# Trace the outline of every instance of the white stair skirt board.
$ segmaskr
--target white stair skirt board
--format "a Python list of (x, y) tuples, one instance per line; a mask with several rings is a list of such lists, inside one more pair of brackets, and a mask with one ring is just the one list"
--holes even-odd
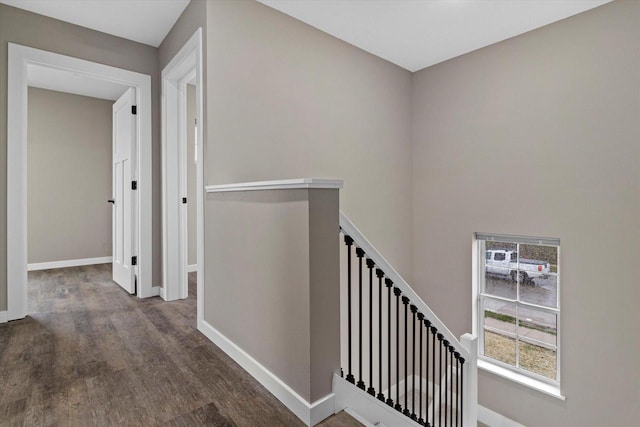
[(51, 269), (71, 267), (91, 265), (108, 263), (112, 263), (112, 256), (106, 257), (88, 258), (82, 259), (68, 260), (48, 262), (36, 263), (32, 263), (28, 264), (28, 271), (33, 271)]
[(485, 407), (478, 405), (478, 421), (491, 427), (525, 427), (525, 426), (504, 416)]
[(364, 425), (366, 427), (385, 427), (384, 424), (380, 423), (375, 424), (375, 425), (370, 422), (365, 418), (352, 409), (350, 408), (346, 408), (345, 407), (344, 412), (348, 414), (357, 421)]
[(197, 264), (190, 264), (189, 266), (188, 264), (187, 271), (190, 272), (196, 272), (197, 270)]
[(6, 311), (0, 311), (0, 324), (2, 323), (6, 323), (8, 320), (8, 312)]
[(265, 367), (204, 320), (198, 323), (198, 330), (228, 355), (250, 374), (300, 419), (308, 426), (313, 426), (337, 412), (335, 408), (335, 394), (331, 393), (312, 403), (308, 402), (296, 392)]
[(360, 418), (364, 418), (369, 424), (399, 427), (416, 427), (418, 424), (386, 404), (350, 383), (338, 375), (334, 375), (333, 384), (333, 389), (335, 396), (335, 409), (336, 413), (344, 410), (355, 412)]

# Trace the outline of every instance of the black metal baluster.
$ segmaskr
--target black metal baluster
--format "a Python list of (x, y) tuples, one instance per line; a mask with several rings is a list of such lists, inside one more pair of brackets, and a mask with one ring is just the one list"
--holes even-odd
[(417, 417), (415, 411), (415, 400), (416, 386), (415, 382), (416, 378), (415, 372), (416, 373), (415, 367), (416, 357), (416, 320), (417, 308), (415, 305), (411, 305), (410, 309), (412, 314), (412, 395), (411, 418), (412, 420), (417, 421)]
[(461, 425), (464, 425), (463, 409), (464, 409), (463, 393), (464, 389), (464, 365), (465, 359), (461, 357), (460, 358), (460, 382), (461, 386), (460, 393), (460, 413)]
[(436, 426), (435, 415), (435, 391), (436, 369), (436, 337), (437, 329), (433, 326), (431, 327), (432, 339), (432, 424), (434, 427)]
[(443, 387), (442, 380), (442, 353), (443, 341), (442, 343), (443, 335), (438, 333), (437, 337), (439, 342), (439, 361), (438, 359), (439, 370), (438, 377), (439, 381), (438, 400), (438, 426), (442, 426), (442, 385)]
[(347, 245), (347, 261), (348, 277), (347, 276), (348, 293), (347, 297), (348, 313), (348, 373), (346, 378), (348, 382), (355, 383), (355, 379), (352, 373), (352, 327), (351, 312), (352, 308), (351, 295), (351, 282), (352, 278), (351, 271), (351, 247), (354, 241), (350, 236), (346, 235), (344, 237), (345, 244)]
[(375, 265), (372, 259), (367, 258), (366, 263), (367, 267), (369, 270), (369, 378), (370, 384), (367, 390), (367, 392), (373, 396), (375, 396), (375, 390), (373, 386), (373, 322), (373, 310), (372, 306), (373, 294), (373, 269)]
[(365, 389), (365, 384), (363, 380), (363, 375), (362, 371), (363, 367), (362, 358), (363, 353), (362, 342), (362, 321), (363, 323), (362, 314), (362, 259), (365, 254), (361, 248), (356, 248), (356, 255), (359, 260), (359, 356), (359, 380), (357, 384), (357, 387), (363, 390)]
[(379, 358), (378, 363), (379, 373), (379, 391), (377, 397), (380, 401), (384, 402), (385, 400), (383, 392), (383, 382), (382, 367), (383, 363), (382, 358), (382, 344), (383, 340), (382, 333), (382, 290), (383, 286), (382, 283), (382, 279), (385, 273), (380, 269), (376, 269), (376, 276), (378, 277), (379, 285), (379, 306), (378, 321), (379, 343), (379, 349), (378, 354)]
[(422, 371), (423, 363), (423, 322), (424, 316), (422, 313), (418, 313), (417, 315), (419, 327), (419, 388), (419, 402), (418, 423), (422, 425), (424, 424), (424, 420), (422, 417), (422, 401), (423, 389), (422, 385), (423, 381)]
[(388, 290), (388, 302), (387, 306), (388, 310), (388, 396), (386, 402), (388, 406), (393, 406), (394, 402), (391, 396), (391, 374), (392, 368), (391, 347), (391, 333), (392, 335), (391, 326), (391, 322), (392, 318), (391, 307), (392, 296), (391, 292), (393, 283), (391, 279), (387, 278), (385, 280), (385, 284)]
[[(451, 378), (451, 383), (449, 386), (449, 397), (450, 395), (449, 401), (450, 405), (449, 408), (450, 415), (449, 422), (452, 427), (454, 426), (453, 409), (453, 359), (454, 347), (450, 345), (449, 350), (449, 367)], [(456, 381), (457, 383), (457, 378)]]
[(443, 342), (445, 354), (444, 367), (445, 371), (444, 376), (445, 380), (444, 389), (445, 402), (444, 409), (444, 426), (447, 427), (448, 400), (449, 378), (448, 363), (449, 343), (446, 339)]
[(459, 399), (459, 394), (460, 390), (459, 385), (460, 378), (459, 357), (460, 355), (458, 351), (454, 352), (454, 356), (456, 361), (456, 393), (455, 391), (456, 397), (456, 407), (455, 418), (456, 422), (455, 423), (456, 427), (459, 427), (459, 416), (458, 416), (460, 409), (460, 407), (458, 403)]
[(425, 426), (430, 427), (428, 409), (428, 396), (429, 370), (430, 366), (429, 359), (429, 335), (431, 324), (429, 320), (425, 319), (425, 323), (426, 329), (425, 333), (426, 349), (425, 353), (426, 357), (426, 363), (425, 367), (426, 367), (425, 373), (427, 389), (425, 393)]
[(409, 298), (405, 296), (401, 299), (404, 305), (404, 363), (405, 385), (405, 390), (404, 409), (403, 414), (406, 416), (410, 416), (410, 412), (408, 408), (408, 350), (408, 328), (407, 321)]
[(400, 403), (399, 395), (400, 389), (400, 385), (399, 368), (400, 364), (399, 353), (399, 317), (400, 309), (399, 305), (401, 292), (399, 288), (394, 287), (394, 294), (396, 297), (396, 403), (394, 407), (397, 411), (401, 411), (402, 407)]

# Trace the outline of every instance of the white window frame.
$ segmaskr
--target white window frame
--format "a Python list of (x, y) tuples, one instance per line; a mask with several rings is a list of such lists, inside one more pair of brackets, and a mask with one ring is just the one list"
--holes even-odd
[[(560, 298), (561, 276), (561, 247), (559, 239), (538, 238), (482, 233), (475, 233), (473, 244), (473, 332), (478, 338), (478, 368), (534, 389), (561, 400), (566, 400), (561, 391), (561, 303)], [(556, 379), (552, 379), (517, 366), (519, 349), (519, 336), (517, 332), (517, 320), (516, 322), (516, 334), (507, 334), (516, 340), (515, 346), (516, 352), (516, 366), (494, 359), (484, 355), (484, 334), (485, 328), (482, 316), (484, 312), (483, 297), (515, 304), (516, 308), (521, 307), (542, 311), (556, 315)], [(490, 241), (521, 244), (551, 246), (557, 246), (557, 309), (526, 302), (520, 301), (519, 286), (517, 288), (516, 300), (484, 293), (485, 277), (484, 267), (486, 254), (485, 241)]]

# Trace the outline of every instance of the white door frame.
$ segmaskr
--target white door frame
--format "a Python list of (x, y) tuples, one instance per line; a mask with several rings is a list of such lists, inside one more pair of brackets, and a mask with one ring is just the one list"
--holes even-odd
[(138, 213), (137, 220), (138, 262), (137, 268), (138, 296), (142, 298), (157, 295), (157, 290), (152, 288), (152, 241), (151, 166), (152, 150), (151, 127), (151, 76), (81, 59), (10, 43), (8, 49), (7, 174), (7, 267), (8, 320), (24, 318), (27, 314), (27, 135), (28, 80), (27, 68), (30, 63), (55, 69), (69, 71), (93, 78), (117, 83), (135, 88), (137, 99), (137, 147)]
[(188, 290), (187, 272), (188, 266), (186, 240), (187, 221), (186, 208), (180, 200), (186, 195), (186, 163), (185, 159), (186, 147), (186, 84), (195, 74), (196, 90), (196, 115), (198, 122), (196, 139), (198, 160), (196, 166), (197, 238), (197, 301), (198, 325), (202, 320), (204, 269), (204, 184), (203, 111), (202, 35), (202, 29), (199, 28), (162, 71), (161, 77), (162, 93), (162, 214), (163, 236), (163, 288), (160, 294), (167, 301), (186, 298)]

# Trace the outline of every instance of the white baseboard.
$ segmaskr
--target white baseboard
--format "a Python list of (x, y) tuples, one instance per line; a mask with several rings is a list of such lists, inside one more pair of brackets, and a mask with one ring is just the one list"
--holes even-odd
[(0, 311), (0, 324), (8, 322), (8, 312), (6, 311)]
[(151, 295), (149, 296), (160, 296), (163, 288), (162, 288), (159, 286), (153, 286), (151, 290)]
[(187, 271), (190, 272), (196, 272), (197, 270), (197, 264), (192, 264), (187, 266)]
[(309, 403), (295, 391), (242, 349), (205, 321), (201, 321), (198, 325), (198, 330), (221, 349), (250, 374), (289, 409), (308, 426), (313, 426), (336, 412), (335, 407), (335, 394), (331, 393), (313, 403)]
[(523, 425), (504, 416), (481, 405), (478, 405), (477, 410), (478, 417), (478, 421), (491, 427), (527, 427)]
[(335, 394), (331, 393), (309, 405), (307, 404), (309, 407), (309, 421), (306, 425), (314, 426), (335, 413)]
[(40, 270), (61, 268), (81, 266), (108, 263), (112, 263), (112, 257), (110, 256), (108, 257), (104, 257), (90, 258), (70, 260), (36, 263), (32, 263), (28, 264), (28, 271), (35, 271)]

